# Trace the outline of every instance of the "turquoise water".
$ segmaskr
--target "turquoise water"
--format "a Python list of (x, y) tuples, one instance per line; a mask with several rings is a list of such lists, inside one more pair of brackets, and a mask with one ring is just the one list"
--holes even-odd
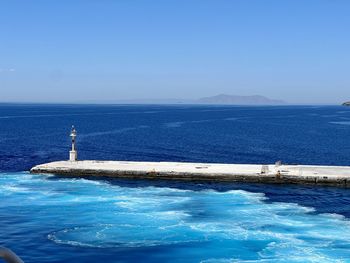
[(0, 104), (0, 246), (10, 247), (28, 263), (123, 262), (350, 262), (350, 189), (294, 185), (232, 184), (129, 180), (106, 180), (78, 179), (40, 175), (31, 175), (25, 171), (37, 164), (67, 159), (70, 142), (69, 134), (71, 125), (75, 124), (78, 131), (77, 145), (80, 159), (241, 163), (273, 163), (278, 160), (288, 163), (331, 165), (350, 165), (350, 107), (319, 106), (257, 107), (204, 106), (181, 105), (173, 106), (145, 105), (38, 105)]
[[(199, 184), (193, 184), (188, 189), (147, 184), (140, 181), (112, 181), (63, 178), (44, 175), (31, 175), (27, 173), (1, 173), (0, 178), (0, 212), (2, 222), (0, 240), (5, 240), (14, 247), (16, 252), (22, 253), (27, 262), (77, 262), (99, 262), (101, 259), (108, 262), (152, 262), (156, 261), (163, 262), (350, 262), (350, 222), (342, 216), (328, 213), (318, 214), (311, 208), (292, 203), (278, 202), (269, 202), (264, 194), (249, 192), (245, 190), (230, 190), (218, 191)], [(19, 235), (23, 242), (15, 244)]]

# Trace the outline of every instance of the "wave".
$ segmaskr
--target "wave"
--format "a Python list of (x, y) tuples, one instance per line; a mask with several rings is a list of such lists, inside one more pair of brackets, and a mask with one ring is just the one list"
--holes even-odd
[[(264, 203), (266, 197), (260, 193), (252, 193), (241, 190), (233, 190), (225, 192), (218, 192), (211, 190), (206, 190), (195, 192), (187, 192), (187, 199), (183, 200), (182, 210), (169, 210), (169, 198), (162, 199), (162, 194), (156, 193), (156, 189), (152, 189), (153, 194), (147, 198), (150, 189), (138, 189), (144, 191), (139, 197), (123, 196), (118, 196), (118, 199), (128, 199), (121, 202), (129, 208), (130, 202), (133, 206), (132, 212), (117, 213), (114, 219), (131, 223), (127, 225), (111, 222), (107, 225), (96, 225), (88, 227), (78, 227), (50, 234), (49, 239), (55, 242), (75, 246), (104, 247), (135, 247), (164, 246), (190, 242), (192, 243), (215, 242), (217, 241), (238, 244), (246, 242), (252, 246), (257, 242), (264, 242), (263, 249), (256, 252), (257, 259), (251, 262), (264, 262), (266, 257), (271, 262), (290, 262), (291, 257), (296, 262), (302, 259), (317, 259), (319, 263), (322, 258), (329, 261), (334, 257), (327, 255), (327, 245), (332, 251), (337, 250), (346, 253), (337, 244), (337, 242), (349, 246), (350, 228), (345, 219), (336, 215), (322, 214), (313, 214), (314, 209), (291, 203)], [(193, 217), (193, 211), (205, 209), (208, 214), (221, 212), (221, 217)], [(232, 258), (212, 258), (201, 262), (221, 262), (236, 260)], [(245, 247), (239, 247), (240, 251), (245, 251)], [(137, 224), (132, 224), (136, 220)]]
[(30, 190), (28, 188), (22, 187), (11, 185), (1, 185), (0, 188), (0, 192), (2, 192), (6, 194), (16, 193), (20, 193), (27, 192)]
[(236, 121), (240, 119), (241, 118), (233, 117), (228, 117), (230, 118), (218, 119), (207, 119), (199, 120), (187, 121), (169, 122), (164, 124), (166, 127), (171, 128), (177, 128), (182, 126), (186, 124), (190, 124), (203, 123), (213, 122), (222, 120), (227, 121)]
[[(88, 227), (76, 227), (55, 232), (49, 234), (47, 238), (55, 243), (64, 244), (75, 246), (103, 248), (122, 247), (146, 247), (172, 245), (181, 243), (200, 242), (205, 241), (205, 237), (201, 235), (192, 235), (185, 239), (183, 234), (190, 230), (183, 226), (176, 225), (166, 228), (162, 228), (155, 226), (125, 224), (111, 225), (107, 225), (100, 225)], [(78, 241), (74, 239), (77, 235), (81, 237)]]
[(205, 251), (205, 258), (196, 258), (197, 262), (220, 262), (241, 260), (237, 262), (289, 262), (322, 261), (334, 262), (343, 258), (350, 259), (350, 221), (337, 214), (317, 214), (313, 208), (285, 202), (268, 202), (266, 195), (262, 193), (255, 193), (243, 190), (218, 191), (206, 189), (196, 191), (165, 187), (148, 186), (131, 187), (115, 185), (108, 182), (83, 179), (60, 178), (52, 179), (41, 176), (26, 174), (15, 174), (11, 176), (0, 175), (2, 190), (12, 191), (10, 195), (6, 195), (6, 207), (13, 207), (31, 216), (25, 218), (29, 225), (51, 223), (54, 217), (57, 222), (47, 235), (48, 239), (56, 243), (79, 247), (104, 248), (135, 248), (159, 246), (163, 247), (170, 246), (173, 250), (184, 244)]
[(117, 129), (106, 131), (95, 132), (79, 134), (79, 138), (82, 139), (90, 137), (100, 136), (102, 135), (106, 135), (122, 133), (138, 129), (142, 129), (149, 128), (149, 126), (145, 125), (140, 125), (136, 127), (129, 127)]
[(338, 121), (336, 122), (328, 122), (332, 124), (345, 125), (350, 125), (350, 121)]

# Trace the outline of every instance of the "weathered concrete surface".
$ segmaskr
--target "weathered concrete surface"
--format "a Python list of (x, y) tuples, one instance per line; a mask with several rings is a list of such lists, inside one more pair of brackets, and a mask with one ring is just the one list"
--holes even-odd
[(138, 162), (116, 161), (78, 161), (74, 162), (68, 161), (59, 161), (36, 166), (31, 169), (31, 173), (44, 173), (73, 176), (100, 176), (115, 177), (157, 179), (185, 180), (198, 181), (196, 180), (218, 181), (232, 181), (251, 182), (274, 183), (290, 183), (313, 184), (324, 184), (350, 187), (350, 167), (346, 166), (316, 166), (294, 165), (283, 165), (279, 166), (271, 165), (233, 164), (184, 163), (172, 162)]

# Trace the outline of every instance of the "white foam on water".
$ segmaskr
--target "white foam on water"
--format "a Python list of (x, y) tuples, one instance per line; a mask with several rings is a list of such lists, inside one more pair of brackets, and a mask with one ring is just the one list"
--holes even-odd
[(203, 123), (215, 121), (218, 119), (206, 119), (204, 120), (199, 120), (191, 121), (191, 123)]
[[(127, 227), (112, 223), (107, 228), (99, 226), (84, 229), (84, 237), (81, 241), (81, 228), (51, 234), (49, 238), (55, 242), (73, 245), (104, 247), (138, 247), (167, 245), (190, 242), (206, 242), (218, 240), (234, 240), (251, 242), (253, 247), (257, 240), (266, 241), (269, 245), (257, 253), (258, 260), (251, 262), (286, 262), (291, 259), (295, 262), (302, 260), (324, 262), (334, 258), (326, 256), (313, 241), (304, 240), (303, 236), (319, 239), (323, 247), (327, 247), (330, 236), (344, 242), (350, 237), (339, 238), (340, 234), (350, 229), (343, 218), (332, 215), (318, 215), (310, 214), (313, 209), (290, 203), (264, 203), (265, 195), (257, 193), (252, 193), (241, 190), (234, 190), (226, 192), (217, 192), (210, 190), (195, 192), (187, 192), (188, 196), (184, 203), (189, 202), (189, 206), (196, 198), (202, 202), (202, 206), (208, 209), (208, 213), (213, 212), (211, 207), (210, 200), (217, 204), (221, 202), (226, 210), (223, 214), (225, 218), (205, 218), (195, 219), (191, 214), (191, 206), (186, 210), (167, 210), (168, 199), (162, 200), (162, 195), (157, 196), (156, 188), (149, 189), (145, 188), (144, 198), (125, 195), (117, 197), (129, 201), (121, 201), (126, 204), (133, 203), (133, 213), (116, 213), (116, 217), (123, 217), (126, 221), (132, 221), (139, 218), (139, 225), (131, 224)], [(222, 259), (216, 257), (212, 262), (236, 262), (234, 258)], [(318, 231), (324, 231), (324, 227), (332, 230), (328, 233), (319, 234)], [(151, 192), (155, 194), (148, 201), (146, 195)], [(240, 198), (239, 207), (235, 207), (237, 198)], [(232, 202), (231, 207), (227, 208), (226, 204)], [(210, 259), (202, 262), (211, 262)], [(163, 194), (163, 189), (159, 190)]]
[(170, 123), (165, 123), (165, 126), (169, 128), (177, 128), (182, 126), (185, 122), (168, 122)]
[(163, 124), (166, 126), (164, 127), (171, 128), (177, 128), (182, 126), (186, 124), (193, 124), (200, 123), (204, 123), (216, 121), (219, 119), (205, 119), (203, 120), (198, 120), (186, 121), (170, 122)]
[[(166, 228), (157, 226), (149, 225), (116, 224), (114, 225), (99, 225), (91, 227), (77, 227), (70, 229), (66, 229), (49, 234), (48, 239), (61, 244), (68, 244), (72, 245), (104, 248), (113, 247), (145, 247), (165, 245), (170, 245), (182, 243), (197, 242), (202, 242), (206, 239), (201, 235), (192, 235), (185, 239), (184, 240), (183, 235), (188, 230), (185, 226), (175, 225)], [(66, 239), (66, 237), (74, 238), (77, 234), (80, 236), (80, 240), (70, 239)]]
[(80, 183), (90, 184), (97, 185), (107, 185), (107, 183), (101, 180), (93, 180), (81, 178), (79, 179), (75, 182)]
[(166, 204), (167, 206), (174, 205), (182, 203), (184, 203), (190, 200), (190, 198), (186, 197), (175, 197), (177, 196), (171, 197), (163, 196), (161, 201), (159, 198), (153, 198), (150, 196), (134, 196), (121, 195), (114, 198), (119, 201), (114, 202), (115, 205), (124, 208), (128, 209), (132, 211), (137, 211), (137, 210), (141, 211), (145, 210), (149, 211), (153, 209), (155, 211)]
[(350, 121), (339, 121), (337, 122), (328, 122), (332, 124), (343, 125), (350, 125)]
[(260, 203), (268, 199), (264, 193), (260, 193), (250, 192), (243, 190), (235, 190), (223, 191), (207, 190), (203, 190), (202, 193), (208, 193), (214, 195), (219, 195), (228, 197), (230, 199), (234, 199), (239, 198), (241, 203), (249, 203), (253, 202), (256, 203)]
[(320, 115), (320, 117), (327, 118), (335, 118), (340, 116), (335, 114), (331, 114), (329, 115)]
[(150, 214), (151, 216), (155, 218), (168, 219), (181, 219), (186, 217), (190, 217), (190, 213), (189, 215), (186, 211), (178, 211), (173, 210), (175, 211), (171, 211), (155, 212)]
[(107, 135), (123, 133), (139, 129), (144, 129), (150, 127), (146, 125), (138, 125), (140, 126), (132, 127), (128, 127), (117, 129), (112, 130), (95, 132), (79, 134), (79, 138), (82, 139), (84, 139), (90, 137), (94, 137), (103, 135)]
[(150, 114), (155, 114), (165, 112), (163, 111), (144, 111), (141, 113)]
[(24, 187), (22, 187), (11, 185), (0, 185), (0, 192), (2, 192), (6, 194), (19, 193), (24, 193), (29, 191), (29, 189)]
[[(328, 217), (341, 220), (346, 220), (346, 217), (342, 215), (334, 213), (323, 213), (322, 216), (327, 217)], [(345, 221), (343, 222), (347, 222), (349, 221)]]
[[(350, 260), (350, 221), (338, 214), (316, 214), (313, 208), (301, 206), (294, 203), (273, 202), (267, 203), (265, 194), (238, 190), (223, 191), (205, 190), (195, 191), (153, 186), (136, 188), (113, 185), (103, 181), (96, 183), (90, 180), (65, 178), (56, 180), (48, 180), (43, 176), (33, 176), (26, 174), (0, 177), (4, 183), (0, 185), (1, 193), (5, 190), (12, 191), (12, 195), (4, 195), (2, 204), (18, 205), (22, 209), (49, 206), (58, 209), (56, 217), (67, 220), (73, 211), (62, 208), (73, 208), (75, 216), (69, 223), (69, 228), (57, 225), (57, 231), (48, 234), (48, 239), (54, 242), (73, 246), (94, 247), (129, 247), (172, 246), (176, 244), (186, 244), (191, 248), (202, 249), (201, 255), (207, 255), (207, 260), (200, 258), (193, 260), (207, 262), (345, 262)], [(53, 215), (40, 208), (40, 218), (34, 217), (28, 220), (45, 220), (45, 212), (48, 219)], [(237, 253), (242, 256), (236, 258)], [(74, 222), (75, 227), (71, 227)]]

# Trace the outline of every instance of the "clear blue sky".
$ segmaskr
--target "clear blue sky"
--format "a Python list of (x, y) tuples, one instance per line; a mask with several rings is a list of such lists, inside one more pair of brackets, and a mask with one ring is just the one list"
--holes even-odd
[(350, 98), (350, 0), (344, 0), (158, 0), (111, 0), (84, 1), (72, 0), (43, 1), (0, 0), (0, 101), (26, 101), (57, 102), (157, 98), (194, 98), (222, 93), (241, 95), (259, 94), (296, 103), (338, 103)]

